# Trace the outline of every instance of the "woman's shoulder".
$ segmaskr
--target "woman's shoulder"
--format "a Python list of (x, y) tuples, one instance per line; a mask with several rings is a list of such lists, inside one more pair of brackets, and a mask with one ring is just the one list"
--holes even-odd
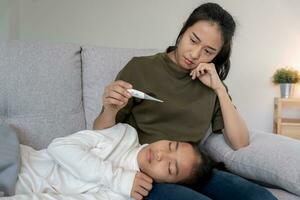
[(116, 79), (119, 79), (129, 81), (130, 81), (138, 79), (135, 77), (139, 76), (141, 78), (145, 77), (145, 75), (149, 75), (154, 73), (161, 68), (162, 64), (163, 66), (164, 58), (163, 60), (164, 53), (157, 53), (153, 55), (133, 57), (123, 68), (118, 74)]
[(160, 62), (162, 57), (164, 56), (164, 53), (162, 52), (160, 52), (152, 55), (142, 56), (138, 56), (134, 57), (129, 61), (128, 65), (131, 66), (141, 66), (142, 63), (144, 65), (142, 66), (153, 65), (155, 63)]

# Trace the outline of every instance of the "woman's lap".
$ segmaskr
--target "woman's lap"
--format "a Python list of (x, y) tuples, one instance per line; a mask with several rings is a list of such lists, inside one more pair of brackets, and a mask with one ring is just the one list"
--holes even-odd
[(189, 188), (180, 185), (164, 183), (157, 183), (155, 184), (154, 184), (152, 189), (150, 193), (145, 199), (146, 200), (194, 200), (212, 200), (204, 195)]
[(225, 171), (214, 170), (213, 175), (210, 180), (199, 189), (199, 192), (213, 199), (218, 200), (223, 200), (228, 199), (235, 200), (233, 199), (254, 200), (276, 200), (277, 198), (272, 195), (268, 190), (261, 186), (257, 184), (245, 179), (241, 177)]
[(246, 200), (277, 200), (268, 190), (263, 187), (245, 179), (236, 175), (227, 172), (216, 170), (215, 169), (212, 178), (206, 183), (201, 183), (201, 185), (198, 192), (186, 187), (180, 185), (172, 184), (155, 184), (152, 190), (149, 195), (146, 199), (151, 200), (158, 199), (175, 200), (179, 199), (194, 200), (206, 200), (210, 199), (219, 200), (226, 200), (228, 199), (233, 200), (237, 200), (241, 199)]

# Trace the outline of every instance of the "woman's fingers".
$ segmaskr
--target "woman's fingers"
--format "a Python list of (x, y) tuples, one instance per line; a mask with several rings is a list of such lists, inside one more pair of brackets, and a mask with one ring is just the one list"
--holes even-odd
[(132, 85), (130, 83), (120, 80), (113, 82), (117, 85), (121, 85), (120, 86), (126, 89), (132, 89)]
[(117, 87), (115, 88), (114, 88), (107, 90), (107, 91), (105, 96), (108, 97), (117, 99), (124, 102), (124, 101), (130, 97), (126, 92), (125, 90)]
[(103, 99), (103, 104), (105, 108), (113, 109), (113, 110), (117, 111), (123, 107), (128, 103), (129, 98), (131, 98), (132, 97), (130, 93), (127, 90), (133, 87), (132, 86), (132, 85), (124, 81), (120, 80), (118, 80), (107, 86), (106, 87), (104, 91), (102, 99)]
[(192, 76), (193, 81), (194, 80), (196, 75), (196, 73), (195, 75), (196, 69), (195, 69), (191, 71), (190, 76)]
[(104, 105), (116, 105), (121, 106), (125, 104), (127, 102), (120, 101), (120, 100), (108, 97), (104, 99)]
[(200, 63), (197, 67), (190, 72), (190, 76), (192, 76), (193, 81), (196, 77), (198, 78), (203, 75), (207, 73), (212, 74), (215, 69), (214, 64), (212, 63)]
[(126, 97), (130, 96), (129, 95), (129, 93), (126, 88), (123, 88), (122, 86), (115, 84), (111, 84), (113, 85), (109, 85), (105, 90), (105, 92), (108, 96), (109, 93), (113, 91), (114, 92), (118, 93), (123, 96)]
[(196, 72), (196, 77), (200, 78), (198, 77), (200, 77), (200, 73), (197, 69)]
[(201, 75), (205, 74), (205, 70), (207, 66), (207, 64), (203, 63), (199, 64), (197, 67), (197, 71), (196, 69), (197, 73), (197, 77), (199, 77)]
[(129, 97), (127, 98), (131, 97), (130, 92), (129, 94), (128, 89), (131, 89), (132, 87), (132, 85), (126, 82), (119, 80), (120, 81), (116, 81), (114, 85), (113, 83), (113, 89), (121, 94), (122, 94), (127, 97)]
[(104, 93), (104, 97), (107, 98), (113, 98), (123, 102), (126, 102), (131, 96), (131, 94), (126, 90), (132, 87), (131, 85), (123, 81), (117, 81), (112, 84), (106, 87)]

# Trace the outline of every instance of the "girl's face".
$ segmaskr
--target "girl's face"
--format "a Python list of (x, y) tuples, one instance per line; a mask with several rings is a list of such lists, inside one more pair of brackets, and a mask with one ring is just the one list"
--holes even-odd
[(194, 26), (189, 27), (181, 37), (175, 51), (170, 53), (169, 55), (174, 62), (179, 65), (184, 69), (189, 70), (189, 71), (195, 68), (201, 63), (210, 63), (216, 56), (220, 51), (223, 45), (223, 41), (221, 32), (217, 24), (209, 21), (199, 21), (193, 25)]
[(148, 175), (153, 178), (155, 182), (166, 182), (173, 183), (178, 182), (188, 177), (191, 173), (194, 165), (200, 163), (200, 158), (194, 150), (191, 144), (183, 142), (172, 141), (166, 140), (161, 140), (156, 142), (152, 143), (145, 147), (139, 152), (138, 157), (138, 162), (140, 170)]

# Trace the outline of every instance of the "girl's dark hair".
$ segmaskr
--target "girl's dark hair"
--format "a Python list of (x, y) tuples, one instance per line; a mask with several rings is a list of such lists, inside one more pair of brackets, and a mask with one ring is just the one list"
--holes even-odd
[(184, 24), (176, 40), (175, 46), (169, 46), (166, 51), (168, 53), (172, 51), (177, 50), (176, 49), (181, 37), (185, 32), (188, 28), (192, 26), (199, 21), (209, 21), (217, 24), (221, 31), (224, 44), (221, 50), (218, 54), (213, 60), (212, 63), (214, 63), (219, 76), (221, 80), (225, 80), (228, 74), (230, 67), (230, 57), (232, 45), (232, 40), (235, 30), (236, 25), (234, 20), (232, 16), (225, 10), (222, 7), (215, 3), (206, 3), (201, 5), (193, 11), (189, 17)]
[(220, 162), (216, 162), (214, 161), (210, 158), (205, 150), (201, 148), (199, 148), (198, 144), (194, 142), (189, 142), (187, 143), (191, 144), (194, 150), (200, 159), (199, 158), (199, 162), (196, 162), (193, 167), (191, 174), (188, 177), (178, 183), (192, 188), (199, 186), (202, 183), (204, 183), (209, 180), (212, 175), (213, 171), (213, 169), (226, 170), (224, 163)]

